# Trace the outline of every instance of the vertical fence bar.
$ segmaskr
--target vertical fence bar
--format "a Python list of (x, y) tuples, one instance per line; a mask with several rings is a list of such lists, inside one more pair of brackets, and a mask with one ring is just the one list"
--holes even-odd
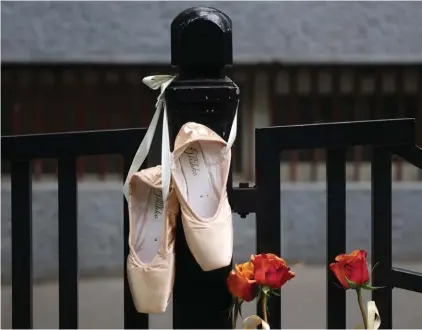
[(266, 74), (268, 78), (268, 93), (269, 115), (270, 119), (269, 117), (270, 126), (275, 126), (276, 124), (276, 113), (275, 113), (277, 110), (276, 106), (277, 94), (276, 88), (277, 72), (276, 66), (270, 66)]
[(140, 116), (141, 117), (140, 122), (140, 127), (147, 127), (148, 125), (149, 111), (148, 106), (144, 99), (143, 104), (141, 107)]
[(74, 329), (78, 328), (78, 242), (77, 219), (78, 206), (77, 205), (77, 173), (76, 160), (74, 157), (58, 158), (58, 200), (59, 228), (59, 327), (62, 329)]
[[(77, 130), (84, 130), (85, 126), (85, 107), (83, 103), (79, 103), (77, 107), (77, 119)], [(85, 170), (85, 158), (81, 157), (77, 159), (77, 171), (79, 179), (83, 179), (84, 178)], [(87, 87), (86, 86), (81, 84), (82, 88), (86, 89)]]
[[(353, 97), (353, 120), (360, 120), (359, 111), (358, 107), (360, 106), (359, 100), (362, 99), (362, 83), (361, 74), (359, 70), (355, 70), (353, 77), (353, 89), (352, 93)], [(353, 165), (354, 163), (353, 172), (353, 181), (360, 181), (361, 177), (361, 169), (363, 157), (362, 156), (363, 151), (362, 150), (362, 146), (355, 146), (353, 149)]]
[[(248, 89), (243, 92), (248, 94), (250, 107), (249, 105), (248, 116), (249, 120), (248, 127), (248, 132), (250, 137), (249, 143), (254, 144), (255, 142), (253, 137), (255, 126), (254, 110), (255, 108), (256, 100), (258, 96), (256, 92), (256, 80), (257, 74), (255, 66), (252, 66), (246, 69), (246, 73), (247, 81), (245, 85)], [(248, 172), (247, 180), (253, 181), (255, 177), (255, 171), (254, 162), (255, 152), (254, 148), (246, 148), (248, 155), (248, 162), (247, 166)]]
[[(310, 80), (311, 78), (311, 107), (312, 115), (311, 113), (312, 122), (316, 122), (320, 120), (320, 115), (319, 106), (320, 108), (319, 99), (319, 89), (318, 74), (319, 70), (316, 68), (312, 68), (310, 71), (311, 75)], [(310, 181), (314, 182), (318, 180), (318, 168), (320, 156), (320, 149), (313, 149), (310, 151), (311, 155)]]
[(13, 129), (12, 131), (13, 135), (17, 135), (21, 133), (21, 105), (19, 102), (15, 102), (17, 103), (14, 103), (13, 107), (12, 122), (13, 120), (12, 126), (13, 124)]
[[(280, 156), (271, 141), (270, 136), (266, 136), (265, 132), (257, 130), (255, 135), (256, 147), (255, 163), (256, 171), (256, 182), (258, 199), (256, 217), (256, 245), (257, 253), (273, 253), (279, 255), (281, 254), (281, 215), (280, 168)], [(276, 296), (270, 299), (268, 307), (270, 327), (274, 329), (281, 329), (281, 298)], [(257, 313), (263, 318), (261, 304), (257, 305)]]
[[(128, 205), (126, 200), (123, 195), (123, 203), (124, 239), (124, 260), (123, 264), (124, 274), (124, 329), (149, 329), (149, 319), (148, 314), (142, 314), (137, 312), (133, 301), (131, 293), (127, 276), (127, 268), (126, 264), (129, 253), (129, 220)], [(125, 181), (134, 156), (135, 152), (127, 152), (123, 154), (123, 162), (124, 166), (123, 177), (123, 182)]]
[(12, 328), (17, 329), (31, 329), (33, 320), (32, 301), (32, 192), (31, 167), (29, 161), (19, 161), (15, 162), (11, 162), (11, 207), (12, 223), (11, 222), (12, 233)]
[[(417, 120), (418, 125), (417, 126), (417, 131), (416, 142), (418, 145), (422, 145), (422, 68), (419, 67), (417, 72), (418, 76), (417, 83), (417, 91), (419, 96), (418, 99)], [(422, 182), (422, 170), (418, 170), (418, 180)]]
[[(289, 124), (292, 125), (297, 124), (299, 116), (298, 113), (299, 109), (298, 108), (298, 90), (297, 86), (298, 80), (298, 71), (292, 68), (286, 72), (288, 72), (288, 79), (289, 103)], [(290, 180), (296, 183), (298, 174), (298, 164), (299, 158), (297, 149), (290, 152), (291, 157), (290, 174)]]
[(375, 118), (373, 119), (381, 119), (385, 118), (384, 105), (383, 77), (383, 72), (380, 68), (376, 68), (374, 71), (375, 78), (374, 89), (374, 104)]
[[(333, 262), (336, 256), (345, 252), (346, 248), (346, 165), (346, 151), (341, 149), (327, 151), (326, 171), (327, 189), (326, 195), (327, 199), (326, 203), (327, 207), (326, 221), (327, 231), (327, 264)], [(336, 278), (327, 266), (326, 275), (327, 305), (327, 328), (332, 329), (346, 329), (346, 309), (345, 290), (339, 287), (335, 284)]]
[[(40, 104), (36, 103), (35, 104), (35, 132), (38, 133), (42, 133), (42, 123), (43, 119), (41, 114), (40, 113)], [(43, 164), (41, 159), (35, 159), (33, 164), (34, 168), (35, 179), (37, 180), (41, 179), (42, 171), (43, 173)], [(40, 87), (43, 88), (47, 88), (44, 86)]]
[[(118, 88), (119, 94), (119, 98), (124, 99), (123, 105), (123, 109), (120, 110), (119, 107), (120, 103), (116, 104), (114, 111), (119, 111), (119, 124), (120, 128), (126, 128), (130, 127), (130, 121), (129, 119), (130, 115), (130, 111), (132, 103), (133, 103), (131, 95), (133, 90), (133, 86), (128, 81), (124, 79), (124, 75), (122, 74), (119, 81)], [(124, 166), (123, 157), (118, 157), (117, 162), (117, 169), (118, 173), (124, 172)]]
[(344, 118), (344, 114), (341, 112), (344, 111), (341, 107), (342, 105), (340, 101), (340, 72), (339, 68), (332, 68), (334, 69), (330, 70), (331, 76), (331, 84), (330, 88), (332, 95), (332, 109), (331, 118), (335, 121), (340, 121), (340, 118)]
[(268, 78), (268, 95), (269, 115), (270, 119), (269, 117), (270, 126), (274, 126), (277, 125), (276, 122), (277, 115), (276, 113), (277, 109), (276, 105), (277, 97), (276, 85), (277, 75), (277, 65), (272, 65), (274, 66), (270, 66), (268, 71), (266, 71), (266, 75)]
[[(396, 106), (398, 106), (398, 109), (396, 109), (396, 118), (402, 118), (406, 116), (406, 113), (404, 108), (405, 104), (404, 103), (405, 99), (404, 84), (405, 83), (404, 78), (404, 70), (396, 68), (394, 74), (395, 86)], [(397, 181), (403, 181), (403, 160), (401, 157), (395, 156), (395, 178), (393, 178)]]
[(372, 198), (372, 265), (378, 264), (372, 276), (372, 282), (374, 286), (385, 286), (385, 288), (379, 289), (372, 292), (372, 297), (375, 302), (382, 317), (381, 328), (388, 329), (392, 329), (392, 281), (391, 277), (392, 271), (392, 173), (391, 154), (388, 149), (374, 146), (371, 166), (372, 184), (371, 190)]
[[(99, 80), (99, 89), (101, 97), (100, 108), (96, 110), (100, 112), (99, 119), (100, 129), (104, 129), (108, 128), (110, 121), (109, 115), (110, 115), (109, 109), (109, 105), (108, 101), (110, 98), (109, 83), (107, 78), (107, 74), (106, 70), (99, 74), (100, 79)], [(107, 163), (108, 157), (105, 155), (98, 155), (98, 179), (103, 182), (106, 178), (107, 172)]]
[[(75, 83), (74, 71), (70, 69), (63, 68), (59, 69), (58, 78), (59, 76), (57, 83), (53, 86), (55, 87), (53, 93), (55, 98), (67, 100), (69, 91), (73, 88), (71, 85)], [(50, 120), (51, 132), (66, 132), (66, 127), (69, 109), (69, 104), (67, 101), (62, 107), (61, 111), (55, 111), (49, 116), (52, 116), (52, 120)], [(55, 175), (58, 180), (58, 162), (55, 162)]]
[[(40, 134), (45, 132), (46, 121), (49, 119), (44, 115), (49, 113), (51, 98), (51, 92), (53, 88), (54, 80), (54, 76), (52, 71), (47, 69), (45, 70), (39, 70), (35, 69), (33, 73), (34, 81), (31, 91), (31, 95), (33, 99), (31, 103), (33, 116), (34, 133)], [(34, 159), (32, 164), (35, 180), (39, 181), (43, 175), (44, 159)]]

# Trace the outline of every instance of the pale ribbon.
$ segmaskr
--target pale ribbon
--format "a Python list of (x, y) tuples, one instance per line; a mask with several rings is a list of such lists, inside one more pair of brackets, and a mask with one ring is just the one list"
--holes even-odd
[(253, 315), (248, 317), (242, 322), (242, 325), (243, 329), (256, 329), (260, 324), (262, 327), (262, 329), (270, 329), (270, 328), (269, 324), (258, 316), (257, 315)]
[(156, 110), (150, 124), (144, 137), (134, 157), (126, 178), (123, 188), (124, 196), (129, 204), (129, 181), (133, 174), (137, 172), (142, 165), (147, 156), (150, 149), (161, 112), (164, 108), (163, 121), (161, 155), (162, 177), (162, 187), (163, 201), (165, 202), (167, 199), (170, 183), (170, 153), (169, 138), (167, 118), (167, 107), (164, 95), (165, 90), (174, 78), (173, 76), (167, 75), (156, 75), (143, 78), (143, 83), (154, 90), (161, 88), (161, 91), (157, 99), (156, 106), (155, 104)]
[[(148, 76), (143, 78), (143, 83), (154, 90), (161, 88), (161, 91), (157, 99), (155, 112), (145, 135), (134, 157), (126, 178), (123, 188), (123, 192), (126, 199), (129, 203), (129, 181), (133, 174), (137, 172), (142, 165), (146, 158), (150, 149), (162, 108), (163, 110), (163, 121), (162, 134), (161, 157), (162, 181), (162, 188), (163, 202), (167, 201), (170, 186), (171, 174), (171, 166), (170, 161), (171, 157), (168, 125), (167, 112), (167, 104), (164, 96), (166, 88), (168, 87), (175, 77), (170, 75), (157, 75), (153, 76)], [(237, 132), (237, 117), (239, 101), (236, 107), (235, 115), (233, 120), (231, 129), (226, 147), (223, 150), (223, 154), (229, 151), (235, 140)], [(239, 93), (239, 88), (235, 85), (237, 89), (237, 93)]]
[(367, 329), (374, 330), (378, 330), (381, 324), (381, 319), (378, 310), (374, 301), (368, 301), (367, 304)]
[[(374, 301), (368, 301), (367, 306), (367, 330), (378, 330), (381, 323), (381, 319), (378, 310)], [(242, 323), (242, 329), (256, 329), (260, 324), (262, 327), (262, 329), (270, 329), (269, 324), (262, 319), (258, 315), (253, 315), (246, 318)]]

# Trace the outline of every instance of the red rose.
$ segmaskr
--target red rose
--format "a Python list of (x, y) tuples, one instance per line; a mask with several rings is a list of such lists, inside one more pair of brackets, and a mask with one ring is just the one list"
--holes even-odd
[(251, 262), (247, 262), (242, 264), (236, 265), (236, 270), (231, 271), (227, 280), (227, 284), (230, 292), (233, 296), (248, 302), (253, 300), (256, 296), (256, 282), (254, 279), (254, 266)]
[(254, 278), (257, 284), (261, 285), (268, 286), (274, 289), (279, 289), (289, 280), (295, 277), (295, 273), (291, 271), (284, 260), (274, 254), (269, 253), (265, 254), (260, 254), (256, 256), (250, 256), (255, 269), (255, 274)]
[(336, 262), (330, 264), (330, 268), (333, 272), (341, 284), (345, 289), (349, 289), (350, 286), (346, 278), (358, 286), (366, 285), (369, 281), (369, 274), (367, 266), (367, 259), (366, 261), (367, 252), (363, 250), (355, 250), (349, 254), (341, 254), (335, 258)]

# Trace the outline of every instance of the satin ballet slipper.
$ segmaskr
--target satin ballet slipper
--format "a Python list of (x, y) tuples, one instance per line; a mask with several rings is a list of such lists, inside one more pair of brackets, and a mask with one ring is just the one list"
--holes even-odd
[(228, 266), (231, 262), (233, 251), (233, 229), (231, 208), (228, 201), (226, 188), (229, 172), (231, 157), (231, 148), (226, 148), (227, 144), (219, 135), (206, 126), (197, 123), (189, 122), (182, 126), (176, 138), (174, 150), (171, 157), (173, 181), (180, 205), (183, 226), (187, 243), (196, 261), (205, 272)]
[(141, 313), (155, 314), (165, 312), (173, 289), (175, 265), (174, 247), (175, 241), (175, 220), (179, 210), (177, 198), (174, 191), (170, 191), (168, 201), (163, 203), (162, 190), (162, 180), (161, 165), (136, 172), (129, 180), (129, 208), (130, 230), (129, 242), (130, 250), (127, 262), (127, 276), (133, 300), (137, 311)]

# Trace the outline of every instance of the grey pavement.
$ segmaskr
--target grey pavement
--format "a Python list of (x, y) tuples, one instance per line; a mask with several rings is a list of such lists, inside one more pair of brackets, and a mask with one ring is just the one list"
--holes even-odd
[[(326, 303), (325, 266), (308, 266), (297, 264), (291, 267), (296, 273), (296, 278), (285, 285), (282, 292), (282, 328), (325, 328)], [(123, 276), (113, 278), (102, 278), (80, 279), (79, 284), (79, 328), (105, 328), (109, 329), (123, 328)], [(58, 286), (56, 281), (51, 283), (39, 284), (34, 285), (34, 328), (58, 328)], [(393, 289), (393, 316), (394, 328), (411, 329), (422, 328), (422, 294)], [(361, 320), (354, 292), (347, 291), (347, 328), (354, 328)], [(11, 291), (10, 286), (2, 286), (2, 328), (11, 328)], [(171, 304), (165, 314), (150, 316), (150, 328), (172, 328), (172, 307)], [(422, 263), (414, 264), (396, 264), (395, 266), (422, 272)], [(254, 302), (245, 305), (244, 316), (252, 315), (254, 311)], [(364, 299), (369, 299), (368, 294)]]

